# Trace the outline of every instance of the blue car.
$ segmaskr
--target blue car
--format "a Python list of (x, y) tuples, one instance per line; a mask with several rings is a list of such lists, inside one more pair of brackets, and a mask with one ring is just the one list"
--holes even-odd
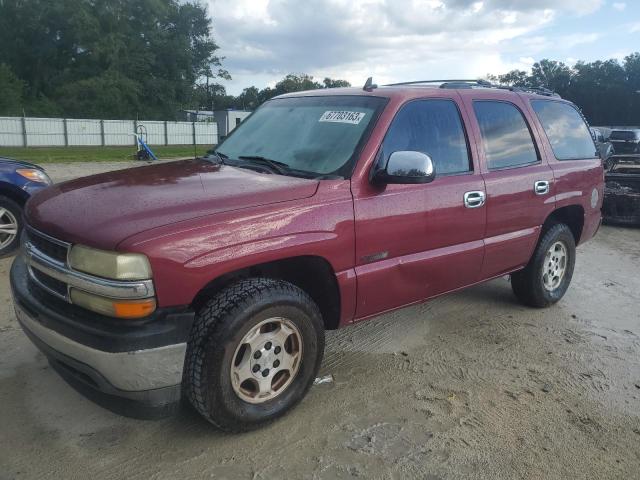
[(7, 256), (14, 252), (19, 244), (19, 238), (23, 227), (22, 210), (26, 202), (32, 194), (52, 184), (52, 182), (41, 167), (26, 162), (0, 157), (0, 258)]

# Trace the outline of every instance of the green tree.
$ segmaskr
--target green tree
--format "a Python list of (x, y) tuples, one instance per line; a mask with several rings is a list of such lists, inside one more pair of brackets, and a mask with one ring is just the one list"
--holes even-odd
[(503, 85), (525, 87), (532, 87), (531, 83), (532, 79), (529, 73), (523, 70), (513, 70), (505, 74), (499, 75), (488, 75), (487, 78), (489, 81)]
[(325, 77), (323, 81), (324, 88), (334, 88), (349, 87), (351, 86), (349, 82), (345, 80), (336, 79), (332, 79), (328, 77)]
[(260, 105), (260, 91), (254, 86), (243, 89), (241, 94), (237, 98), (237, 104), (239, 108), (245, 109), (252, 110), (256, 108)]
[(576, 72), (570, 89), (561, 95), (571, 100), (581, 107), (586, 117), (594, 124), (614, 125), (631, 123), (635, 120), (640, 120), (639, 116), (631, 111), (629, 107), (634, 95), (627, 82), (627, 76), (624, 68), (617, 60), (598, 61), (589, 63), (579, 62), (574, 66)]
[(274, 89), (275, 95), (279, 95), (292, 92), (310, 90), (322, 88), (322, 84), (314, 81), (312, 76), (305, 74), (290, 74), (276, 84)]
[(19, 80), (8, 66), (4, 64), (0, 64), (0, 115), (9, 116), (17, 116), (22, 114), (21, 107), (22, 109), (23, 82)]
[(587, 62), (579, 61), (572, 68), (561, 62), (544, 59), (534, 64), (531, 71), (516, 70), (500, 75), (487, 75), (491, 81), (505, 85), (525, 87), (546, 87), (578, 105), (591, 123), (597, 125), (626, 125), (635, 126), (640, 125), (640, 66), (640, 53), (634, 53), (625, 57), (623, 64), (615, 59)]
[(191, 102), (197, 82), (202, 80), (207, 83), (218, 77), (230, 78), (215, 53), (218, 48), (211, 36), (211, 22), (205, 7), (194, 1), (164, 0), (1, 0), (0, 5), (0, 63), (6, 63), (25, 84), (25, 108), (28, 114), (38, 110), (55, 109), (68, 116), (107, 116), (153, 118), (172, 118), (181, 107)]
[(235, 108), (251, 109), (255, 108), (264, 102), (276, 96), (293, 92), (326, 88), (348, 87), (351, 85), (346, 80), (334, 79), (325, 77), (322, 83), (315, 81), (313, 76), (305, 74), (288, 74), (273, 87), (269, 87), (259, 90), (254, 86), (244, 89), (242, 93), (236, 98), (234, 104)]
[(541, 86), (555, 91), (561, 95), (566, 93), (570, 85), (572, 78), (572, 69), (562, 62), (545, 59), (543, 59), (533, 64), (530, 80), (532, 86)]

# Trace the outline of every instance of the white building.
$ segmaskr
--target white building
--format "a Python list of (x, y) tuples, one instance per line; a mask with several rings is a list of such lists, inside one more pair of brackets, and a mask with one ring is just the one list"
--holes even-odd
[(247, 117), (252, 113), (251, 111), (239, 110), (233, 110), (230, 109), (226, 110), (218, 110), (212, 113), (217, 124), (218, 130), (218, 137), (220, 141), (222, 140), (237, 126)]

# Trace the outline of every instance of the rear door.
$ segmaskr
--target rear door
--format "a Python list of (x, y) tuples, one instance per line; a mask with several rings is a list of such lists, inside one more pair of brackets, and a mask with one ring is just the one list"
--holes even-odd
[(465, 208), (464, 193), (475, 192), (478, 197), (484, 197), (484, 183), (473, 157), (466, 134), (459, 104), (454, 98), (430, 98), (410, 101), (400, 107), (385, 136), (377, 156), (379, 164), (385, 165), (392, 152), (406, 150), (419, 151), (432, 156), (437, 177), (429, 184), (375, 186), (367, 182), (353, 184), (356, 231), (357, 319), (414, 302), (473, 283), (478, 280), (482, 263), (484, 247), (485, 210), (481, 201), (477, 208)]
[(474, 128), (480, 151), (482, 170), (487, 196), (486, 204), (487, 216), (485, 239), (485, 255), (481, 273), (481, 278), (491, 278), (526, 265), (532, 253), (542, 224), (554, 208), (553, 185), (553, 173), (535, 139), (525, 107), (517, 95), (509, 96), (509, 100), (493, 92), (474, 91), (472, 95), (464, 94), (467, 110), (472, 113)]
[(556, 208), (569, 207), (581, 207), (583, 215), (584, 232), (580, 232), (580, 240), (588, 239), (594, 234), (600, 222), (603, 193), (603, 166), (583, 116), (573, 104), (559, 99), (539, 98), (531, 98), (530, 103), (534, 119), (539, 120), (542, 142), (548, 153), (549, 163), (554, 173), (555, 181), (554, 194), (556, 198)]

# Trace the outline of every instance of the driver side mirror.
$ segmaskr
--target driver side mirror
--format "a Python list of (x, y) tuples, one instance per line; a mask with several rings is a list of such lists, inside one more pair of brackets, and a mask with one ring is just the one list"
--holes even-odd
[(377, 170), (373, 175), (372, 182), (376, 184), (411, 184), (430, 183), (435, 177), (435, 168), (432, 160), (430, 156), (424, 153), (416, 151), (396, 151), (391, 154), (385, 168)]

